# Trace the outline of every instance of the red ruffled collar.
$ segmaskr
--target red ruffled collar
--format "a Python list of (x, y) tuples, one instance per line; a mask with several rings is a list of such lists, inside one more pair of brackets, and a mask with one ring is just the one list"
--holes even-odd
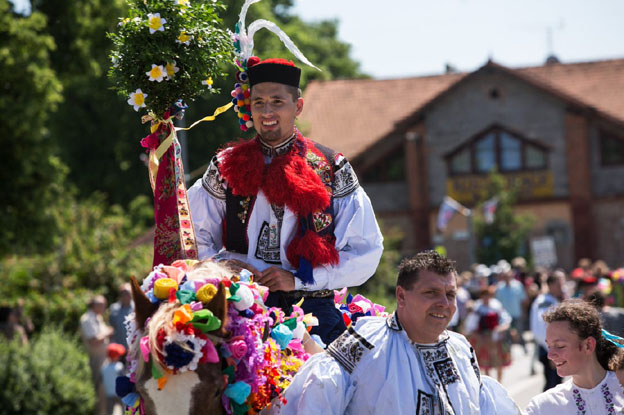
[(286, 154), (274, 157), (270, 164), (265, 164), (264, 157), (258, 137), (246, 142), (242, 141), (232, 144), (221, 153), (219, 170), (222, 176), (227, 182), (233, 193), (240, 196), (256, 196), (259, 190), (263, 191), (269, 202), (278, 206), (286, 206), (299, 216), (304, 217), (316, 211), (322, 211), (328, 207), (331, 199), (330, 195), (316, 172), (310, 167), (305, 158), (307, 151), (307, 141), (297, 129), (295, 141)]

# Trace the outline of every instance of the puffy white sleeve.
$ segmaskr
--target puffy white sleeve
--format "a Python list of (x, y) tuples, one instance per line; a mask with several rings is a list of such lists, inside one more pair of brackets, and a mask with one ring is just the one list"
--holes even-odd
[(482, 375), (481, 380), (482, 384), (480, 392), (480, 413), (483, 414), (510, 415), (521, 415), (522, 412), (514, 400), (509, 395), (508, 391), (499, 383), (494, 379), (488, 376)]
[(286, 404), (275, 401), (268, 413), (275, 415), (305, 415), (312, 414), (335, 415), (343, 415), (353, 395), (354, 389), (351, 384), (351, 380), (349, 374), (341, 368), (339, 364), (330, 356), (326, 353), (320, 353), (311, 357), (301, 368), (285, 392)]
[(356, 176), (350, 164), (342, 160), (342, 167), (335, 172), (334, 195), (334, 232), (336, 239), (335, 245), (339, 255), (339, 263), (334, 266), (322, 266), (314, 268), (313, 273), (315, 284), (304, 285), (299, 279), (295, 279), (295, 289), (317, 290), (359, 286), (374, 274), (379, 263), (383, 250), (383, 237), (375, 217), (371, 202), (364, 190), (359, 184)]
[(215, 255), (223, 248), (222, 239), (222, 224), (225, 217), (225, 192), (226, 186), (218, 170), (218, 162), (215, 155), (203, 177), (195, 182), (188, 191), (188, 196), (192, 219), (195, 231), (198, 251), (198, 256), (200, 260), (208, 259)]

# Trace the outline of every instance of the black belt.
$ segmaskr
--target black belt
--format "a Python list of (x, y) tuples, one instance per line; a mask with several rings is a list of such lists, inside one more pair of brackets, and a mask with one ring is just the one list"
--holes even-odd
[(290, 300), (294, 299), (307, 298), (333, 298), (334, 294), (333, 290), (327, 289), (314, 291), (300, 290), (295, 290), (287, 292), (281, 292), (282, 297)]

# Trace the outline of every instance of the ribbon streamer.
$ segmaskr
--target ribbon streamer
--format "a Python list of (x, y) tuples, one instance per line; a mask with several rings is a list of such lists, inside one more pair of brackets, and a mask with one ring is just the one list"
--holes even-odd
[(602, 334), (604, 338), (615, 345), (620, 348), (624, 348), (624, 342), (624, 338), (611, 334), (611, 333), (604, 329), (602, 329)]

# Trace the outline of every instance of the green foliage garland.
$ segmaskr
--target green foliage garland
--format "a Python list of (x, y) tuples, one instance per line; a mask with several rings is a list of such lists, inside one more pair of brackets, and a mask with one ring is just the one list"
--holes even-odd
[[(117, 91), (128, 98), (139, 89), (145, 96), (144, 104), (148, 112), (152, 112), (159, 117), (177, 101), (189, 102), (206, 91), (217, 92), (212, 87), (212, 78), (227, 75), (222, 72), (222, 64), (233, 60), (231, 40), (226, 30), (221, 27), (221, 20), (217, 13), (226, 9), (221, 0), (129, 0), (128, 17), (120, 20), (118, 33), (109, 35), (113, 42), (111, 57), (113, 64), (109, 72)], [(149, 73), (155, 65), (165, 68), (169, 64), (169, 74), (160, 81), (150, 80)], [(161, 28), (155, 18), (157, 13), (165, 21)], [(171, 66), (174, 62), (179, 71), (174, 72)], [(137, 109), (142, 106), (139, 98)]]

